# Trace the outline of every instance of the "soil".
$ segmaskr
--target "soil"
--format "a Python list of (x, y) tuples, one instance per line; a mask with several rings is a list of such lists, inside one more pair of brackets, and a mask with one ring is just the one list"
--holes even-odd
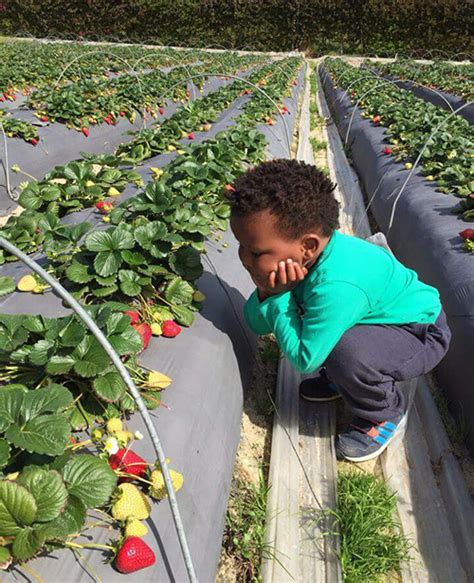
[[(234, 467), (234, 485), (237, 480), (258, 485), (259, 481), (259, 474), (262, 470), (267, 481), (270, 458), (273, 411), (271, 401), (268, 394), (273, 394), (276, 384), (279, 353), (273, 336), (258, 337), (257, 344), (257, 351), (252, 383), (249, 391), (244, 397), (244, 409), (241, 422), (241, 437)], [(223, 547), (216, 577), (216, 583), (242, 583), (242, 566), (237, 557), (228, 554)], [(233, 504), (231, 498), (229, 504)]]

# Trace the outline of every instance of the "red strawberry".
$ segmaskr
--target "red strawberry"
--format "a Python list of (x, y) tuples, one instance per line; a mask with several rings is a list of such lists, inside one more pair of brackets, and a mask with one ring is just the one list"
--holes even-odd
[(148, 345), (152, 335), (152, 331), (150, 325), (146, 323), (143, 323), (139, 324), (132, 324), (132, 327), (135, 328), (140, 335), (142, 339), (143, 345), (143, 349), (146, 349)]
[(162, 327), (162, 335), (165, 337), (169, 338), (173, 338), (177, 336), (181, 331), (181, 327), (178, 325), (172, 320), (167, 320), (163, 322)]
[(392, 154), (392, 149), (389, 147), (385, 147), (383, 151), (384, 154), (388, 155)]
[(111, 125), (113, 122), (110, 116), (106, 116), (105, 118), (104, 116), (104, 121), (109, 125)]
[(127, 114), (123, 111), (120, 111), (119, 114), (122, 118), (123, 117)]
[(35, 138), (32, 138), (30, 141), (30, 143), (34, 146), (36, 146), (38, 142), (39, 141)]
[(139, 570), (153, 565), (156, 561), (155, 555), (150, 547), (140, 538), (136, 536), (129, 536), (124, 541), (115, 558), (115, 566), (119, 572), (126, 574), (132, 573)]
[(373, 121), (374, 124), (379, 124), (381, 120), (381, 118), (378, 114), (377, 116), (374, 116), (372, 121)]
[(48, 116), (43, 116), (38, 119), (43, 122), (48, 122), (49, 120)]
[(89, 135), (89, 129), (87, 127), (83, 127), (82, 126), (81, 131), (84, 135), (84, 136), (88, 137)]
[(459, 234), (463, 239), (470, 240), (474, 240), (474, 229), (468, 228), (459, 233)]
[(166, 110), (162, 107), (160, 107), (159, 110), (160, 115), (164, 115), (165, 111)]
[(6, 99), (5, 98), (2, 94), (2, 96), (0, 96), (0, 102), (2, 102)]
[(226, 191), (235, 192), (236, 192), (236, 189), (230, 184), (226, 184), (224, 188), (225, 188)]
[(190, 96), (191, 95), (189, 90), (186, 90), (185, 94), (188, 99)]
[[(147, 469), (147, 464), (143, 458), (130, 449), (123, 448), (118, 450), (117, 453), (110, 456), (108, 461), (110, 466), (113, 470), (117, 470), (128, 473), (132, 476), (142, 477), (145, 473)], [(127, 481), (127, 478), (123, 479)]]
[(108, 214), (113, 208), (113, 204), (109, 202), (103, 201), (98, 201), (95, 206), (101, 214)]
[(297, 86), (297, 82), (295, 79), (292, 83), (293, 86)]
[(194, 140), (194, 136), (195, 137), (193, 132), (192, 132), (190, 133), (189, 133), (187, 137), (188, 137), (189, 140)]
[[(135, 311), (128, 310), (123, 313), (130, 317), (131, 321), (131, 324), (137, 324), (140, 318), (139, 312)], [(97, 203), (97, 205), (102, 203)], [(104, 204), (103, 202), (102, 205)]]

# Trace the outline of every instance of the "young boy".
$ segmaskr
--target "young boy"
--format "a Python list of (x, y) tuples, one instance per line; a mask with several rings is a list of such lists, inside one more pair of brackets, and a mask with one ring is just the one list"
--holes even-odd
[(333, 195), (334, 186), (316, 167), (294, 160), (283, 159), (266, 162), (240, 176), (226, 193), (231, 209), (231, 228), (239, 243), (239, 256), (257, 288), (245, 305), (245, 317), (252, 330), (259, 335), (273, 332), (280, 347), (293, 365), (302, 373), (312, 373), (321, 369), (319, 377), (301, 382), (300, 397), (310, 401), (328, 401), (341, 396), (352, 410), (353, 420), (349, 427), (338, 436), (337, 455), (357, 463), (377, 457), (397, 434), (403, 432), (406, 422), (406, 405), (404, 396), (394, 382), (414, 378), (429, 371), (438, 364), (447, 351), (451, 336), (437, 290), (419, 281), (415, 272), (404, 267), (391, 253), (376, 245), (338, 232), (338, 204)]

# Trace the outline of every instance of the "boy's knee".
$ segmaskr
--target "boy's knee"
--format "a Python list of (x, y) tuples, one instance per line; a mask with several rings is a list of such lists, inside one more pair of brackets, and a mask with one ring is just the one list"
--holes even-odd
[(365, 360), (362, 353), (362, 347), (359, 336), (355, 327), (350, 329), (343, 335), (326, 360), (325, 367), (329, 378), (337, 384), (345, 385), (345, 381), (353, 379), (363, 373), (364, 365)]

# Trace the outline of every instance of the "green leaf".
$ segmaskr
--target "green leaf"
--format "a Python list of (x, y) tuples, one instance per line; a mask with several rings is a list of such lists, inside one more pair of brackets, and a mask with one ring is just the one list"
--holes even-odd
[(120, 356), (137, 353), (142, 350), (143, 346), (141, 338), (138, 332), (130, 325), (126, 330), (119, 335), (114, 335), (109, 338), (109, 340), (112, 346)]
[(22, 418), (27, 421), (38, 415), (49, 412), (55, 412), (69, 406), (73, 402), (73, 397), (70, 391), (62, 385), (56, 384), (51, 384), (45, 387), (24, 393), (21, 412)]
[(89, 266), (80, 263), (74, 260), (66, 269), (66, 276), (71, 282), (78, 283), (87, 283), (94, 279), (94, 275), (89, 272)]
[(12, 546), (12, 554), (18, 561), (23, 562), (29, 560), (39, 552), (45, 541), (44, 535), (38, 530), (28, 527), (21, 530), (16, 536)]
[(2, 480), (0, 483), (0, 536), (7, 536), (16, 535), (21, 531), (22, 527), (31, 525), (34, 521), (36, 516), (37, 508), (35, 500), (32, 494), (25, 488), (9, 480)]
[(116, 372), (111, 371), (96, 378), (93, 383), (93, 389), (95, 394), (102, 400), (109, 402), (116, 402), (121, 398), (125, 391), (125, 384), (120, 375)]
[[(79, 533), (82, 529), (84, 525), (86, 517), (86, 508), (83, 502), (75, 496), (69, 494), (66, 507), (60, 515), (49, 524), (52, 532), (60, 533), (64, 533), (64, 537), (70, 534)], [(47, 538), (53, 538), (51, 535)]]
[(119, 289), (117, 285), (111, 285), (113, 286), (109, 286), (100, 288), (96, 288), (92, 290), (93, 295), (96, 297), (103, 298), (101, 297), (106, 297), (113, 294), (119, 290), (117, 289)]
[(189, 305), (192, 301), (194, 290), (192, 286), (189, 283), (178, 277), (176, 277), (168, 283), (165, 289), (164, 296), (167, 301), (173, 304), (178, 305)]
[(106, 461), (91, 455), (83, 454), (78, 454), (71, 459), (63, 469), (62, 474), (67, 486), (69, 494), (75, 496), (81, 500), (88, 508), (102, 505), (108, 502), (117, 482), (117, 477)]
[(38, 366), (42, 366), (46, 364), (50, 358), (52, 354), (55, 344), (53, 341), (44, 339), (40, 340), (33, 345), (29, 355), (29, 359), (31, 363)]
[(121, 281), (120, 286), (121, 291), (126, 295), (133, 297), (138, 295), (141, 293), (142, 287), (140, 281), (141, 280), (140, 276), (131, 270), (125, 270), (121, 269), (118, 274), (120, 281)]
[(65, 327), (60, 331), (59, 336), (62, 346), (71, 347), (75, 347), (81, 342), (85, 335), (86, 331), (84, 326), (81, 322), (74, 318), (71, 318)]
[(7, 295), (15, 291), (16, 287), (15, 281), (12, 277), (8, 276), (0, 276), (0, 297), (3, 296)]
[(107, 277), (115, 274), (118, 270), (122, 262), (122, 258), (120, 252), (117, 251), (113, 252), (106, 251), (108, 252), (99, 252), (96, 256), (94, 260), (94, 267), (98, 274), (103, 277)]
[(24, 320), (22, 326), (31, 332), (40, 333), (45, 330), (45, 322), (41, 316), (27, 316)]
[(172, 310), (176, 320), (180, 324), (186, 326), (191, 326), (194, 321), (194, 315), (192, 311), (188, 308), (183, 306), (172, 306)]
[(8, 443), (5, 439), (0, 439), (0, 469), (8, 465), (10, 456), (10, 447)]
[(48, 362), (46, 366), (46, 372), (52, 375), (60, 374), (64, 374), (70, 371), (73, 366), (76, 360), (70, 356), (53, 355)]
[(62, 453), (67, 444), (70, 433), (70, 425), (68, 420), (64, 414), (52, 414), (48, 415), (41, 415), (30, 420), (29, 422), (22, 426), (14, 424), (9, 427), (5, 434), (6, 439), (14, 445), (31, 453), (37, 453), (51, 455), (58, 455)]
[(89, 234), (86, 239), (85, 244), (87, 250), (95, 252), (105, 252), (114, 250), (112, 242), (111, 234), (107, 231), (96, 231)]
[(74, 367), (75, 372), (82, 377), (92, 377), (98, 375), (102, 370), (105, 364), (109, 364), (109, 357), (103, 348), (95, 338), (88, 336), (81, 343), (72, 354), (72, 355), (76, 360)]
[(201, 263), (200, 253), (192, 247), (188, 246), (186, 247), (182, 247), (175, 252), (169, 259), (170, 267), (179, 275), (188, 280), (194, 280), (201, 276), (203, 271)]
[(13, 423), (18, 419), (22, 404), (25, 391), (21, 389), (16, 389), (6, 390), (6, 387), (2, 387), (0, 394), (0, 431), (4, 431)]
[(16, 482), (25, 487), (34, 497), (37, 507), (37, 513), (35, 518), (35, 522), (47, 522), (56, 518), (65, 507), (67, 502), (68, 494), (67, 490), (61, 475), (57, 471), (40, 469), (36, 469), (23, 473)]

